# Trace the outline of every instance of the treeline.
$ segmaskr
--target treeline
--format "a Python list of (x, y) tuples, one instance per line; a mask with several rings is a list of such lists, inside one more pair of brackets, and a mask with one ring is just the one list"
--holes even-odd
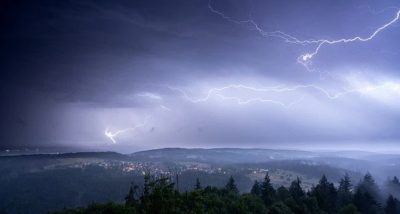
[[(300, 178), (295, 179), (288, 188), (281, 186), (275, 190), (267, 173), (262, 181), (255, 181), (250, 193), (239, 193), (234, 178), (230, 177), (224, 189), (208, 186), (203, 188), (198, 178), (193, 191), (179, 192), (169, 177), (153, 177), (149, 175), (144, 175), (144, 185), (140, 186), (132, 184), (125, 199), (125, 204), (93, 204), (86, 208), (70, 209), (55, 213), (60, 214), (115, 214), (119, 213), (128, 214), (148, 214), (189, 213), (230, 214), (248, 214), (252, 213), (259, 214), (355, 214), (400, 214), (400, 202), (391, 194), (382, 193), (371, 175), (367, 173), (357, 185), (353, 186), (348, 175), (343, 176), (337, 188), (324, 175), (312, 189), (306, 192), (302, 187)], [(387, 182), (390, 191), (400, 190), (400, 181), (395, 177)]]

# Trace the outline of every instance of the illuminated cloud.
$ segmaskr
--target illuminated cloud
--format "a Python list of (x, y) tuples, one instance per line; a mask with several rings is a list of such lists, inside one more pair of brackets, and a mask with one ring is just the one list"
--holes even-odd
[[(287, 145), (296, 149), (312, 142), (322, 147), (342, 142), (347, 145), (365, 142), (370, 145), (384, 141), (396, 142), (400, 140), (399, 125), (399, 60), (398, 39), (400, 35), (398, 18), (400, 5), (396, 0), (367, 2), (359, 0), (322, 2), (285, 0), (279, 1), (157, 1), (70, 2), (63, 4), (45, 0), (38, 3), (10, 4), (4, 14), (6, 24), (1, 33), (0, 68), (3, 74), (1, 96), (4, 103), (1, 109), (2, 144), (6, 147), (26, 145), (75, 146), (89, 147), (108, 146), (111, 150), (120, 146), (131, 146), (138, 149), (174, 146), (201, 147), (277, 147)], [(312, 70), (319, 73), (304, 72), (304, 68), (296, 59)]]

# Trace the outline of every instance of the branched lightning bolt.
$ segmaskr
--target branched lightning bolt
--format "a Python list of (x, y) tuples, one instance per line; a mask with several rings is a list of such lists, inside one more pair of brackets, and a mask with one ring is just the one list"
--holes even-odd
[[(209, 101), (211, 98), (215, 97), (225, 101), (233, 101), (240, 105), (245, 105), (253, 103), (268, 103), (280, 106), (283, 108), (288, 109), (302, 101), (305, 96), (299, 96), (299, 98), (289, 103), (287, 103), (274, 99), (267, 99), (256, 95), (262, 93), (277, 94), (291, 92), (300, 92), (306, 90), (311, 90), (319, 93), (323, 95), (328, 99), (335, 100), (341, 97), (351, 94), (358, 94), (362, 95), (374, 91), (385, 89), (396, 92), (400, 97), (400, 83), (392, 82), (384, 82), (383, 84), (375, 85), (369, 85), (365, 87), (355, 88), (346, 90), (336, 93), (332, 93), (325, 89), (319, 86), (310, 84), (308, 85), (299, 85), (288, 87), (281, 85), (270, 87), (259, 87), (249, 86), (242, 84), (232, 84), (221, 87), (212, 88), (208, 90), (205, 96), (198, 98), (194, 98), (190, 96), (182, 89), (174, 87), (167, 87), (171, 90), (180, 93), (182, 97), (192, 103), (201, 103)], [(146, 126), (150, 117), (146, 116), (144, 122), (129, 128), (111, 131), (107, 128), (104, 133), (112, 142), (114, 144), (118, 143), (116, 139), (119, 135), (129, 131), (134, 131), (139, 128)], [(224, 92), (232, 92), (232, 90), (244, 90), (248, 92), (255, 93), (255, 96), (247, 96), (247, 98), (241, 98), (244, 96), (230, 96), (224, 95)], [(165, 111), (171, 111), (171, 109), (163, 105), (159, 107)]]
[(208, 7), (211, 12), (216, 14), (228, 21), (240, 25), (245, 24), (249, 25), (260, 34), (265, 37), (276, 37), (281, 39), (285, 41), (285, 42), (299, 44), (308, 44), (304, 41), (302, 41), (292, 36), (281, 31), (266, 31), (261, 28), (255, 21), (250, 18), (246, 20), (237, 20), (212, 7), (212, 2), (213, 1), (209, 0)]
[(168, 86), (168, 88), (174, 91), (176, 91), (182, 94), (184, 98), (190, 101), (190, 102), (197, 103), (208, 101), (213, 95), (218, 94), (218, 92), (221, 92), (228, 89), (243, 89), (252, 91), (263, 92), (267, 92), (281, 87), (283, 86), (276, 86), (268, 88), (260, 88), (248, 86), (241, 84), (233, 84), (229, 85), (221, 87), (212, 88), (209, 90), (208, 91), (205, 97), (196, 99), (191, 98), (186, 92), (178, 88), (174, 87)]
[(212, 88), (207, 92), (206, 96), (199, 98), (191, 98), (184, 90), (174, 87), (169, 87), (170, 90), (176, 91), (180, 93), (185, 99), (193, 103), (199, 103), (208, 101), (214, 95), (222, 100), (231, 100), (236, 102), (237, 104), (242, 105), (248, 104), (256, 102), (276, 104), (284, 108), (289, 108), (298, 103), (304, 98), (302, 97), (296, 101), (286, 104), (286, 103), (271, 99), (267, 99), (260, 97), (256, 97), (245, 99), (239, 97), (233, 96), (228, 96), (221, 94), (224, 91), (231, 89), (241, 89), (256, 92), (271, 92), (278, 89), (283, 86), (277, 86), (266, 88), (260, 88), (248, 86), (241, 84), (235, 84), (237, 85), (231, 84), (233, 85), (229, 85), (222, 87), (216, 88)]
[(222, 87), (209, 89), (207, 93), (204, 97), (197, 98), (193, 98), (188, 95), (184, 90), (177, 88), (173, 87), (169, 87), (170, 89), (178, 92), (187, 100), (193, 103), (205, 102), (209, 100), (214, 96), (219, 98), (222, 100), (233, 100), (238, 104), (243, 105), (256, 102), (276, 104), (285, 108), (289, 108), (298, 103), (302, 101), (304, 97), (301, 98), (288, 104), (277, 100), (271, 99), (267, 99), (260, 97), (250, 97), (245, 99), (238, 96), (226, 96), (222, 94), (225, 91), (236, 89), (246, 90), (251, 92), (258, 93), (276, 93), (294, 92), (307, 89), (315, 91), (323, 95), (328, 99), (334, 100), (346, 95), (353, 94), (364, 94), (381, 89), (387, 89), (396, 91), (400, 93), (400, 83), (386, 82), (382, 84), (350, 89), (344, 90), (337, 93), (333, 93), (319, 86), (310, 84), (308, 85), (297, 85), (292, 87), (278, 86), (266, 88), (259, 88), (245, 85), (241, 84), (235, 84), (229, 85)]
[(111, 140), (113, 144), (116, 144), (117, 142), (116, 137), (119, 135), (124, 133), (128, 131), (133, 131), (146, 125), (148, 121), (150, 118), (148, 115), (143, 122), (143, 123), (138, 124), (133, 127), (128, 128), (119, 130), (113, 132), (111, 131), (107, 128), (104, 133), (106, 137), (107, 137)]
[(217, 94), (215, 95), (223, 100), (232, 100), (241, 105), (249, 104), (254, 102), (269, 103), (273, 104), (278, 105), (286, 109), (288, 109), (295, 105), (296, 104), (301, 102), (304, 98), (304, 96), (300, 97), (301, 98), (297, 100), (289, 103), (289, 104), (275, 100), (270, 99), (266, 99), (259, 97), (247, 99), (243, 99), (238, 97), (232, 96), (226, 96), (219, 94)]
[(400, 18), (400, 8), (397, 12), (395, 17), (390, 21), (375, 30), (373, 33), (366, 37), (357, 36), (355, 37), (346, 39), (344, 38), (336, 40), (324, 40), (326, 39), (318, 40), (306, 40), (301, 42), (308, 43), (314, 43), (318, 44), (314, 51), (312, 52), (301, 55), (298, 59), (298, 63), (299, 62), (304, 65), (307, 66), (308, 62), (317, 54), (323, 45), (331, 45), (341, 43), (347, 43), (359, 41), (360, 42), (366, 42), (371, 40), (374, 38), (381, 32), (385, 29), (397, 22)]
[(365, 37), (358, 36), (351, 38), (343, 38), (335, 40), (320, 39), (316, 40), (301, 40), (293, 36), (288, 34), (281, 31), (273, 31), (269, 32), (262, 29), (255, 21), (251, 19), (245, 20), (237, 20), (230, 17), (212, 7), (211, 0), (208, 2), (208, 7), (211, 12), (218, 15), (224, 19), (237, 24), (247, 24), (251, 26), (261, 35), (265, 37), (275, 37), (279, 38), (288, 43), (303, 45), (316, 45), (313, 51), (301, 55), (297, 58), (297, 62), (303, 65), (308, 71), (313, 71), (310, 68), (311, 61), (313, 57), (317, 55), (322, 47), (326, 45), (332, 45), (342, 43), (361, 42), (365, 42), (369, 41), (373, 39), (381, 32), (398, 21), (400, 18), (400, 10), (399, 8), (394, 18), (380, 27), (373, 31), (369, 36)]

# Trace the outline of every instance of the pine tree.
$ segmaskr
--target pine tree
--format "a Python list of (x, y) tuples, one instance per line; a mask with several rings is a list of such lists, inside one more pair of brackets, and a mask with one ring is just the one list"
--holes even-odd
[(289, 192), (293, 199), (297, 201), (301, 199), (305, 194), (304, 190), (301, 187), (301, 181), (299, 177), (297, 177), (297, 179), (291, 183), (290, 187), (289, 188)]
[(144, 205), (145, 213), (163, 214), (164, 213), (177, 213), (176, 210), (179, 209), (179, 203), (180, 199), (179, 197), (179, 192), (174, 188), (174, 184), (169, 177), (163, 175), (158, 178), (151, 181), (151, 185), (149, 185), (150, 189), (150, 193), (147, 198)]
[(393, 179), (389, 179), (386, 183), (385, 187), (387, 192), (395, 197), (400, 197), (400, 184), (399, 179), (395, 176), (394, 175)]
[(336, 206), (337, 192), (333, 184), (333, 183), (328, 182), (328, 181), (325, 175), (323, 175), (318, 184), (312, 189), (311, 194), (313, 196), (317, 199), (318, 204), (320, 208), (321, 209), (328, 213), (334, 213), (336, 209)]
[(269, 174), (267, 173), (264, 178), (264, 180), (261, 185), (261, 197), (266, 205), (268, 206), (272, 204), (275, 200), (275, 190), (272, 186), (271, 182), (270, 181)]
[(378, 186), (370, 173), (366, 173), (366, 175), (364, 176), (362, 181), (358, 184), (357, 189), (361, 191), (362, 192), (368, 192), (370, 196), (372, 196), (374, 199), (375, 200), (379, 201), (380, 197), (380, 191)]
[(351, 203), (352, 201), (352, 194), (351, 189), (352, 187), (349, 175), (346, 173), (343, 178), (339, 181), (338, 196), (338, 205), (339, 207), (343, 207)]
[(235, 183), (235, 181), (233, 177), (231, 175), (230, 177), (227, 184), (226, 183), (225, 189), (229, 191), (230, 192), (237, 194), (239, 193), (239, 191)]
[(290, 195), (290, 194), (288, 189), (283, 186), (281, 186), (277, 189), (276, 193), (278, 201), (279, 200), (283, 201), (291, 196)]
[(379, 204), (376, 200), (368, 191), (364, 191), (360, 189), (357, 189), (353, 200), (355, 205), (360, 212), (364, 214), (373, 214), (380, 213), (381, 209)]
[(150, 173), (148, 173), (146, 172), (144, 176), (144, 186), (143, 197), (147, 197), (150, 193), (151, 179)]
[(261, 188), (259, 182), (256, 180), (253, 185), (251, 189), (251, 194), (253, 194), (253, 195), (261, 197)]
[(196, 178), (195, 190), (201, 190), (202, 189), (201, 184), (199, 178)]
[(131, 184), (128, 194), (125, 198), (125, 204), (128, 205), (132, 205), (136, 204), (137, 200), (136, 201), (137, 194), (136, 196), (138, 187), (139, 186)]
[(389, 195), (388, 200), (387, 198), (385, 210), (386, 214), (394, 214), (398, 213), (397, 210), (398, 209), (397, 206), (398, 201), (391, 195)]
[(400, 185), (399, 178), (398, 180), (397, 176), (394, 176), (393, 180), (392, 181), (393, 185), (394, 184)]

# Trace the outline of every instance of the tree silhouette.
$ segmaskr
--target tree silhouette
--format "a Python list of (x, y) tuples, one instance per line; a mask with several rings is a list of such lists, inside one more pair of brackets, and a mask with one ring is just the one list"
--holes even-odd
[(352, 203), (352, 194), (351, 190), (352, 186), (349, 175), (346, 173), (343, 178), (339, 181), (338, 194), (338, 205), (339, 207), (343, 207), (351, 203)]
[(391, 195), (389, 195), (388, 200), (387, 198), (385, 210), (386, 214), (394, 214), (398, 213), (398, 207), (397, 209), (398, 200), (396, 199)]
[(235, 181), (233, 177), (231, 175), (225, 187), (226, 191), (227, 189), (228, 191), (236, 194), (240, 192), (239, 191), (235, 183)]
[(138, 202), (137, 201), (138, 192), (137, 192), (139, 187), (136, 185), (135, 185), (132, 183), (128, 192), (127, 196), (125, 198), (125, 204), (128, 205), (134, 205)]
[(295, 181), (292, 182), (289, 188), (289, 192), (293, 199), (297, 201), (301, 199), (305, 194), (305, 193), (301, 186), (301, 181), (299, 177), (297, 177)]
[(264, 202), (267, 206), (272, 204), (275, 200), (275, 190), (272, 186), (270, 179), (269, 174), (267, 173), (264, 178), (263, 182), (261, 184), (261, 198), (262, 198)]
[(318, 184), (312, 189), (311, 194), (313, 196), (317, 199), (318, 204), (321, 209), (328, 213), (335, 213), (336, 209), (337, 193), (333, 183), (328, 182), (328, 181), (325, 175), (323, 175)]
[(196, 178), (195, 189), (196, 190), (201, 190), (202, 189), (201, 184), (199, 178)]
[(251, 189), (251, 194), (253, 194), (253, 195), (261, 197), (261, 188), (259, 182), (256, 180), (253, 185)]

